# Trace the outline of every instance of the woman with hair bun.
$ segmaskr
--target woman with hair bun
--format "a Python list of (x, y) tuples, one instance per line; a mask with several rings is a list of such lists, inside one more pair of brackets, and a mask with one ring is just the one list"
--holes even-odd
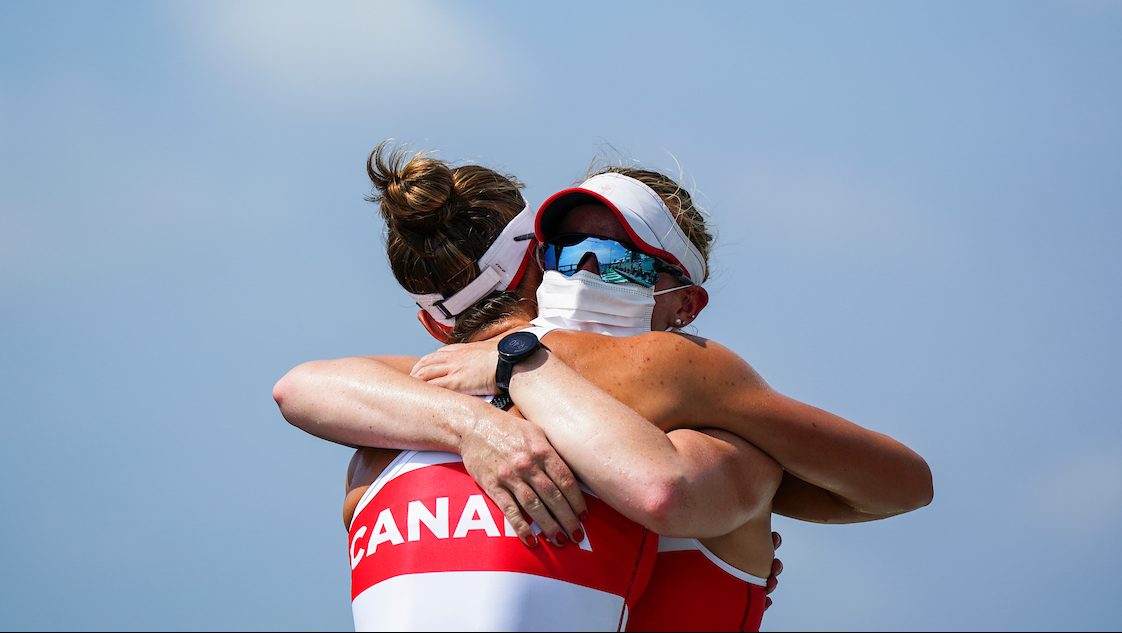
[[(634, 566), (636, 583), (644, 586), (647, 566), (657, 565), (642, 597), (616, 595), (620, 626), (641, 630), (756, 630), (759, 626), (773, 554), (770, 527), (771, 510), (813, 521), (873, 520), (919, 507), (930, 501), (930, 471), (920, 457), (896, 441), (773, 391), (745, 362), (714, 342), (676, 332), (649, 332), (681, 327), (704, 308), (708, 235), (685, 191), (657, 172), (614, 170), (553, 196), (535, 217), (523, 205), (516, 181), (480, 167), (450, 169), (439, 161), (378, 147), (367, 164), (387, 225), (387, 247), (395, 275), (421, 307), (420, 320), (438, 340), (474, 343), (448, 347), (421, 360), (399, 357), (342, 359), (301, 364), (278, 383), (273, 394), (289, 422), (315, 435), (350, 445), (413, 449), (396, 457), (385, 451), (361, 450), (351, 464), (347, 504), (353, 569), (363, 562), (372, 540), (362, 529), (377, 534), (378, 557), (434, 550), (420, 537), (434, 513), (423, 499), (386, 498), (398, 478), (432, 468), (420, 450), (446, 451), (439, 465), (457, 464), (461, 478), (470, 472), (509, 526), (527, 545), (536, 543), (522, 510), (555, 545), (573, 539), (579, 547), (522, 549), (538, 555), (605, 551), (601, 517), (628, 519), (659, 534), (690, 538), (663, 538), (654, 562), (645, 535), (611, 541), (610, 551), (638, 541), (645, 557)], [(354, 585), (356, 626), (370, 626), (359, 599), (403, 576), (441, 575), (431, 569)], [(511, 399), (534, 425), (477, 399), (436, 386)], [(545, 616), (503, 628), (561, 628), (574, 626)], [(532, 231), (542, 243), (545, 273), (528, 264)], [(393, 535), (394, 503), (406, 509), (409, 539)], [(470, 526), (486, 518), (465, 506), (459, 522)], [(594, 495), (581, 496), (573, 472)], [(562, 331), (559, 326), (615, 335)]]

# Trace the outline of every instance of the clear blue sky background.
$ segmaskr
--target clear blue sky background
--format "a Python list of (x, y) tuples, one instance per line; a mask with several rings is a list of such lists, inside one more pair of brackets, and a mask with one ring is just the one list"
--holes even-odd
[(18, 629), (350, 629), (346, 541), (338, 512), (349, 449), (314, 440), (283, 423), (270, 396), (272, 382), (301, 360), (361, 353), (423, 353), (434, 348), (389, 273), (363, 163), (374, 144), (391, 136), (454, 161), (477, 161), (520, 175), (533, 202), (574, 181), (598, 152), (683, 174), (719, 228), (711, 306), (698, 321), (699, 332), (737, 349), (778, 389), (903, 440), (929, 459), (937, 498), (924, 510), (875, 524), (835, 527), (778, 520), (786, 571), (764, 629), (1118, 629), (1122, 502), (1122, 4), (1117, 2), (641, 3), (389, 3), (189, 2), (172, 3), (6, 2), (0, 9), (0, 500), (0, 627)]

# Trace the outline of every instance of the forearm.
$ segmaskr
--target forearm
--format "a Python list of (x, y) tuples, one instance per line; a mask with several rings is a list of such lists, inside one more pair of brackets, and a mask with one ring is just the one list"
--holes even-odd
[(757, 509), (740, 495), (745, 486), (735, 484), (739, 473), (728, 466), (738, 457), (733, 447), (714, 446), (716, 439), (696, 433), (669, 436), (634, 411), (576, 373), (557, 358), (543, 353), (516, 369), (511, 382), (511, 396), (525, 417), (539, 425), (574, 472), (602, 499), (628, 517), (660, 533), (700, 537), (726, 533), (742, 523)]
[[(885, 516), (909, 511), (928, 504), (933, 494), (930, 468), (921, 457), (903, 444), (883, 434), (866, 429), (841, 417), (782, 395), (768, 388), (746, 398), (739, 398), (742, 415), (733, 415), (731, 410), (715, 419), (729, 421), (725, 428), (764, 450), (793, 475), (830, 493), (860, 513)], [(735, 404), (738, 399), (735, 394), (727, 399)], [(748, 409), (749, 415), (743, 415), (743, 409)]]
[(473, 427), (481, 413), (492, 406), (481, 399), (454, 393), (412, 378), (386, 363), (365, 356), (303, 363), (287, 373), (274, 387), (274, 397), (284, 417), (293, 425), (315, 436), (345, 445), (403, 449), (457, 451), (463, 434)]
[(783, 475), (782, 481), (773, 499), (773, 511), (777, 514), (804, 521), (828, 524), (839, 524), (865, 522), (882, 519), (892, 515), (866, 513), (860, 512), (831, 492), (802, 480), (788, 472)]
[(667, 434), (686, 463), (686, 483), (680, 511), (669, 517), (659, 534), (701, 538), (726, 534), (755, 518), (771, 514), (773, 498), (783, 475), (783, 469), (764, 452), (735, 435), (716, 429), (676, 429)]
[(713, 341), (659, 332), (626, 339), (616, 339), (583, 333), (553, 333), (546, 341), (580, 372), (665, 429), (715, 427), (737, 435), (761, 449), (794, 474), (855, 509), (884, 516), (918, 508), (930, 502), (932, 496), (931, 471), (923, 459), (901, 443), (822, 410), (778, 394), (741, 357)]

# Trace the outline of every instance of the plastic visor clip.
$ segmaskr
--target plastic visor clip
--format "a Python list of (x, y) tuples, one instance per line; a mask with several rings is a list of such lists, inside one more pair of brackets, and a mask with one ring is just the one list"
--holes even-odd
[(445, 300), (443, 299), (433, 303), (433, 306), (439, 309), (446, 319), (453, 319), (456, 317), (452, 313), (445, 308), (444, 304)]

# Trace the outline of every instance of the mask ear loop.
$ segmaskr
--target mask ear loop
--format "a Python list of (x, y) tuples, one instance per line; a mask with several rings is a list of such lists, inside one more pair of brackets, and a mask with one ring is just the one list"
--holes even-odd
[(661, 290), (653, 292), (653, 296), (658, 296), (693, 286), (693, 284), (686, 284), (681, 286)]

